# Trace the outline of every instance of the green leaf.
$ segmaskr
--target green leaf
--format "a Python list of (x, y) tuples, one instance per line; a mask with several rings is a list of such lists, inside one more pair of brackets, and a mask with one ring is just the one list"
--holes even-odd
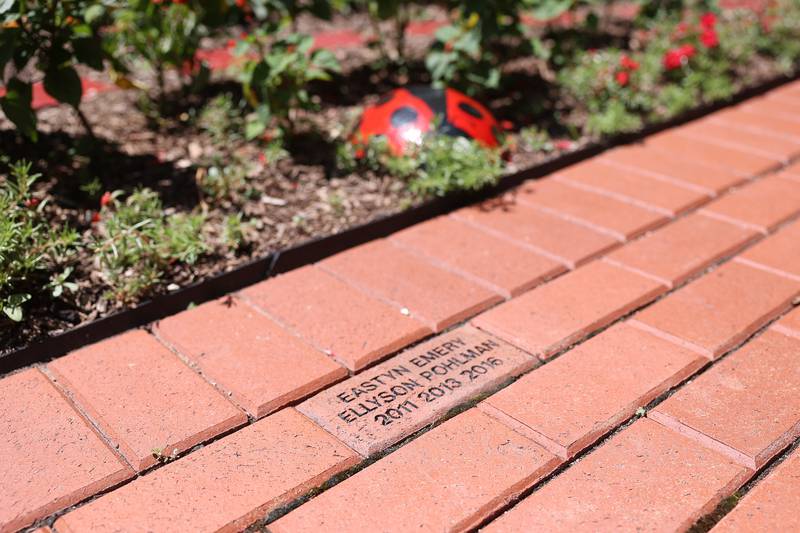
[(60, 102), (65, 103), (75, 108), (79, 106), (82, 95), (82, 87), (80, 79), (75, 69), (70, 66), (49, 69), (45, 74), (44, 83), (44, 88), (47, 93)]
[(89, 37), (87, 38), (80, 38), (72, 40), (73, 49), (76, 57), (79, 61), (95, 70), (102, 71), (104, 67), (103, 62), (104, 55), (100, 39), (95, 37)]
[(253, 119), (247, 121), (245, 128), (245, 135), (248, 141), (254, 139), (264, 133), (266, 129), (266, 124), (262, 121), (259, 118)]
[(12, 321), (19, 322), (23, 319), (23, 310), (22, 305), (31, 299), (31, 294), (13, 294), (8, 297), (3, 305), (3, 311)]
[(99, 3), (92, 5), (88, 7), (84, 13), (84, 19), (88, 24), (92, 24), (101, 18), (105, 14), (105, 9), (103, 5)]
[(0, 106), (8, 119), (13, 122), (20, 132), (36, 142), (38, 136), (36, 129), (36, 116), (31, 107), (32, 95), (32, 88), (30, 84), (21, 81), (16, 78), (12, 78), (8, 83), (6, 87), (6, 94), (0, 100)]
[(534, 8), (533, 13), (534, 17), (541, 20), (550, 20), (557, 17), (569, 9), (575, 0), (540, 0)]

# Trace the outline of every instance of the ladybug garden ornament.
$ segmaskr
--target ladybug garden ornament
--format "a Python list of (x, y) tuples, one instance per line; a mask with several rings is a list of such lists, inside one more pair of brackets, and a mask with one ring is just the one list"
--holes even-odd
[(490, 148), (498, 147), (499, 127), (498, 122), (486, 108), (475, 100), (454, 89), (438, 89), (421, 86), (396, 89), (376, 104), (365, 109), (353, 139), (353, 143), (367, 143), (372, 136), (385, 136), (391, 150), (396, 155), (403, 155), (409, 144), (420, 145), (424, 136), (434, 127), (438, 133), (453, 136), (460, 136), (476, 140), (483, 145)]

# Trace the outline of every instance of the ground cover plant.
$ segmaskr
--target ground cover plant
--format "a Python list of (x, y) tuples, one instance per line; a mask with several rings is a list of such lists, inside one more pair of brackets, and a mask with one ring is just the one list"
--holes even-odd
[[(790, 0), (763, 0), (741, 8), (724, 7), (713, 1), (604, 2), (587, 0), (501, 0), (490, 2), (409, 3), (392, 0), (103, 0), (0, 0), (0, 171), (0, 208), (9, 214), (0, 227), (0, 352), (104, 315), (279, 249), (407, 208), (434, 196), (477, 190), (494, 183), (505, 173), (552, 158), (596, 140), (663, 121), (704, 103), (722, 101), (751, 84), (796, 72), (800, 55), (800, 5)], [(501, 148), (494, 150), (465, 139), (427, 135), (407, 157), (395, 157), (380, 138), (358, 146), (350, 141), (360, 111), (399, 85), (455, 86), (487, 105), (505, 127)], [(321, 47), (313, 35), (364, 35), (362, 43), (348, 48)], [(66, 105), (34, 110), (33, 102), (44, 94)], [(119, 88), (90, 97), (87, 82)], [(212, 69), (222, 56), (228, 66)]]

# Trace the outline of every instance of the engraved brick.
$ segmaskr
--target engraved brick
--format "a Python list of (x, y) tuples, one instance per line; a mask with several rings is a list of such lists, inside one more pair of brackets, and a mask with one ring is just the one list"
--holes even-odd
[(59, 532), (74, 533), (88, 531), (96, 533), (130, 531), (238, 531), (357, 463), (357, 455), (292, 408), (282, 410), (134, 481), (59, 518), (54, 526)]
[(0, 494), (0, 529), (3, 533), (17, 531), (48, 515), (77, 503), (132, 476), (133, 472), (102, 440), (39, 370), (29, 369), (0, 380), (0, 475), (2, 479)]
[(727, 458), (649, 420), (641, 419), (611, 438), (591, 453), (550, 481), (482, 530), (488, 533), (545, 531), (549, 532), (592, 533), (599, 531), (685, 531), (700, 517), (712, 511), (720, 500), (728, 496), (745, 481), (751, 472)]
[(368, 456), (380, 451), (436, 420), (454, 407), (498, 385), (505, 380), (526, 371), (535, 364), (534, 358), (481, 331), (466, 326), (435, 337), (320, 393), (301, 404), (298, 409), (349, 446), (363, 455)]
[(368, 296), (328, 273), (314, 266), (307, 266), (260, 283), (242, 291), (244, 297), (267, 312), (271, 316), (326, 353), (352, 370), (357, 370), (429, 334), (431, 330), (412, 318), (404, 315), (399, 310)]
[(620, 241), (624, 241), (635, 237), (666, 222), (668, 218), (663, 214), (612, 198), (550, 179), (543, 180), (529, 180), (519, 188), (517, 197), (520, 202), (544, 209), (590, 227), (607, 233)]
[(219, 388), (230, 394), (233, 401), (244, 408), (251, 416), (259, 418), (309, 394), (347, 375), (347, 370), (319, 351), (311, 347), (241, 300), (232, 299), (213, 301), (160, 321), (154, 329), (158, 337), (175, 348)]
[(486, 288), (453, 272), (442, 269), (427, 261), (406, 251), (386, 240), (376, 240), (341, 253), (320, 262), (318, 266), (375, 296), (394, 305), (400, 310), (406, 309), (410, 315), (425, 323), (435, 331), (439, 331), (476, 314), (503, 299)]
[(767, 331), (729, 357), (723, 360), (655, 408), (647, 415), (663, 424), (727, 455), (741, 464), (753, 469), (759, 468), (800, 435), (800, 341), (773, 331)]
[(676, 346), (667, 341), (623, 323), (606, 330), (491, 396), (480, 405), (484, 410), (564, 459), (571, 457), (634, 414), (637, 408), (645, 405), (699, 369), (707, 360), (696, 353)]
[(151, 335), (141, 330), (135, 330), (81, 349), (48, 364), (48, 368), (82, 408), (89, 414), (135, 468), (141, 470), (156, 464), (158, 452), (167, 456), (187, 450), (197, 444), (246, 422), (246, 416)]
[(574, 268), (618, 245), (618, 241), (611, 236), (536, 209), (518, 204), (510, 195), (501, 199), (456, 211), (453, 216), (479, 226), (531, 249), (560, 261), (569, 268)]
[(340, 531), (351, 533), (383, 531), (466, 531), (473, 528), (503, 505), (556, 468), (559, 461), (544, 449), (473, 408), (456, 416), (330, 489), (268, 526), (273, 533)]
[(783, 222), (800, 213), (800, 183), (795, 181), (779, 177), (772, 176), (757, 180), (738, 189), (704, 206), (701, 212), (752, 228), (763, 233), (767, 233)]
[(596, 158), (587, 162), (569, 166), (556, 174), (557, 178), (598, 193), (605, 194), (620, 200), (640, 205), (648, 209), (659, 211), (671, 217), (709, 201), (710, 194), (677, 184), (673, 181), (655, 177), (651, 174), (642, 173), (634, 169), (624, 168), (607, 163), (602, 158)]
[(679, 289), (633, 317), (632, 323), (639, 323), (659, 333), (712, 359), (721, 355), (754, 333), (762, 326), (788, 308), (800, 290), (800, 283), (738, 262), (734, 261)]
[(495, 236), (481, 229), (452, 217), (440, 217), (433, 220), (417, 224), (392, 236), (391, 240), (432, 260), (468, 278), (481, 283), (507, 298), (517, 295), (564, 271), (565, 267), (560, 263), (517, 244)]
[(672, 287), (699, 273), (715, 262), (735, 253), (758, 236), (757, 231), (699, 214), (691, 214), (653, 232), (610, 253), (606, 259), (655, 278)]
[(473, 320), (473, 324), (541, 358), (546, 358), (653, 299), (666, 290), (665, 286), (653, 280), (602, 261), (595, 261), (487, 312)]

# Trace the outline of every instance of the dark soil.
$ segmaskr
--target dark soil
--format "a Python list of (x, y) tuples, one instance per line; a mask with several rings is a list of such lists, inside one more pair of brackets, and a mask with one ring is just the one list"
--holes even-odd
[[(34, 145), (21, 140), (0, 114), (0, 155), (30, 160), (43, 177), (37, 184), (36, 196), (51, 199), (45, 214), (52, 225), (70, 224), (90, 239), (98, 228), (90, 222), (103, 191), (123, 190), (126, 194), (144, 186), (159, 192), (167, 212), (203, 211), (208, 217), (209, 238), (213, 243), (225, 217), (239, 212), (249, 223), (243, 246), (233, 251), (220, 244), (193, 266), (177, 264), (153, 291), (140, 299), (163, 293), (313, 238), (332, 234), (425, 201), (410, 194), (404, 182), (386, 174), (341, 174), (335, 167), (335, 146), (348, 136), (361, 108), (392, 88), (408, 83), (420, 84), (429, 82), (422, 60), (431, 37), (409, 37), (405, 68), (373, 68), (378, 52), (368, 48), (336, 50), (344, 71), (331, 82), (314, 84), (313, 93), (321, 106), (318, 112), (301, 115), (299, 133), (288, 146), (288, 156), (273, 162), (264, 158), (263, 148), (241, 138), (236, 127), (209, 128), (200, 118), (202, 107), (216, 96), (228, 94), (238, 101), (237, 86), (226, 73), (217, 73), (201, 95), (184, 96), (178, 89), (177, 79), (173, 76), (165, 114), (155, 113), (137, 91), (110, 91), (85, 99), (81, 108), (94, 128), (97, 139), (90, 143), (73, 111), (64, 106), (39, 110), (40, 141)], [(26, 308), (26, 320), (19, 325), (0, 320), (0, 356), (43, 336), (52, 335), (137, 303), (105, 297), (109, 288), (91, 254), (85, 250), (71, 279), (79, 283), (78, 293), (55, 300), (38, 294)], [(536, 61), (521, 57), (508, 63), (505, 87), (483, 100), (501, 120), (509, 120), (517, 127), (536, 124), (556, 138), (567, 138), (567, 133), (555, 122), (554, 111), (569, 111), (568, 103), (540, 78)], [(513, 172), (583, 146), (592, 139), (580, 138), (556, 143), (558, 148), (545, 152), (518, 143), (506, 170)], [(298, 24), (300, 31), (365, 30), (368, 20), (358, 15), (326, 23), (303, 17)], [(201, 185), (210, 166), (229, 167), (240, 177), (229, 192), (211, 193)], [(153, 78), (142, 70), (136, 80), (148, 86)], [(424, 15), (428, 20), (442, 15), (431, 8)], [(96, 78), (98, 73), (81, 73)]]

